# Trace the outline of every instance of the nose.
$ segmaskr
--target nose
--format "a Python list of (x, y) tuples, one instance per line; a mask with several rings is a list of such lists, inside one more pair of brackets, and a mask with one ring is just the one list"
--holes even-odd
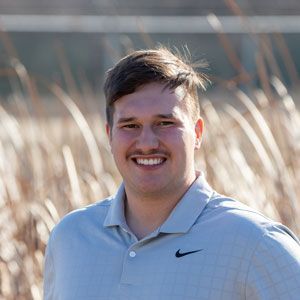
[(153, 150), (157, 149), (159, 145), (159, 140), (156, 134), (150, 126), (144, 126), (141, 131), (140, 134), (137, 139), (136, 145), (137, 149), (141, 151), (146, 154), (149, 153)]

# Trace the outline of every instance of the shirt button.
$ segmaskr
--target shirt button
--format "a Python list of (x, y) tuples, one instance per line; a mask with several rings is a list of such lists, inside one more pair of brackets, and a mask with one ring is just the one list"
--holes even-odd
[(136, 256), (136, 252), (134, 251), (130, 251), (129, 254), (130, 257), (134, 258)]

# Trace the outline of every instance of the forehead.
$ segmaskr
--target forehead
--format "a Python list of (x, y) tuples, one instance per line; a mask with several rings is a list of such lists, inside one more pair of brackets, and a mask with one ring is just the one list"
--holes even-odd
[(114, 114), (116, 118), (122, 117), (130, 115), (134, 116), (136, 115), (147, 116), (152, 115), (167, 114), (171, 113), (175, 115), (180, 114), (185, 114), (186, 112), (184, 103), (183, 99), (184, 97), (184, 93), (182, 88), (170, 89), (164, 85), (159, 83), (151, 83), (143, 86), (136, 90), (134, 93), (126, 95), (117, 100), (114, 105), (115, 107), (115, 112)]

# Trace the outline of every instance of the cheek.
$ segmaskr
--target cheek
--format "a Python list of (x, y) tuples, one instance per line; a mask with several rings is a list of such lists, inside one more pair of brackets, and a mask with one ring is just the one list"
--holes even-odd
[(135, 138), (130, 133), (126, 132), (120, 132), (116, 131), (114, 132), (113, 133), (110, 142), (112, 154), (115, 155), (119, 153), (125, 152), (128, 151), (129, 147), (134, 144), (134, 142)]
[(194, 157), (194, 154), (196, 141), (195, 137), (192, 132), (184, 131), (181, 135), (177, 136), (177, 139), (175, 143), (174, 141), (174, 150), (175, 148), (178, 153), (181, 153), (182, 160), (185, 157), (189, 160)]
[(171, 144), (178, 145), (178, 149), (179, 148), (189, 147), (189, 145), (194, 143), (195, 139), (192, 131), (185, 128), (186, 129), (167, 130), (161, 133), (160, 135), (160, 139), (163, 143), (167, 144)]
[(160, 140), (165, 141), (175, 141), (173, 142), (179, 141), (183, 139), (186, 131), (180, 128), (172, 127), (169, 128), (165, 128), (161, 130), (157, 131), (157, 135)]
[(118, 145), (132, 141), (134, 138), (133, 134), (131, 132), (127, 131), (114, 130), (112, 133), (112, 135), (111, 139), (112, 143)]

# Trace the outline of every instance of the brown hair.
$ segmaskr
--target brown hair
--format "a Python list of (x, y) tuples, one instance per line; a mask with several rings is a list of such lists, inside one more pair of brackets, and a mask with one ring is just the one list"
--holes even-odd
[(135, 51), (122, 59), (112, 68), (107, 71), (107, 75), (104, 86), (104, 91), (106, 99), (106, 111), (107, 123), (111, 128), (113, 124), (114, 102), (121, 97), (135, 92), (137, 88), (148, 83), (157, 82), (164, 84), (169, 88), (174, 89), (180, 86), (184, 87), (185, 95), (185, 100), (187, 107), (192, 114), (193, 119), (199, 118), (200, 110), (197, 91), (197, 86), (205, 90), (207, 78), (204, 74), (196, 72), (188, 61), (184, 59), (178, 54), (174, 54), (164, 47), (161, 47), (153, 50), (143, 50)]

